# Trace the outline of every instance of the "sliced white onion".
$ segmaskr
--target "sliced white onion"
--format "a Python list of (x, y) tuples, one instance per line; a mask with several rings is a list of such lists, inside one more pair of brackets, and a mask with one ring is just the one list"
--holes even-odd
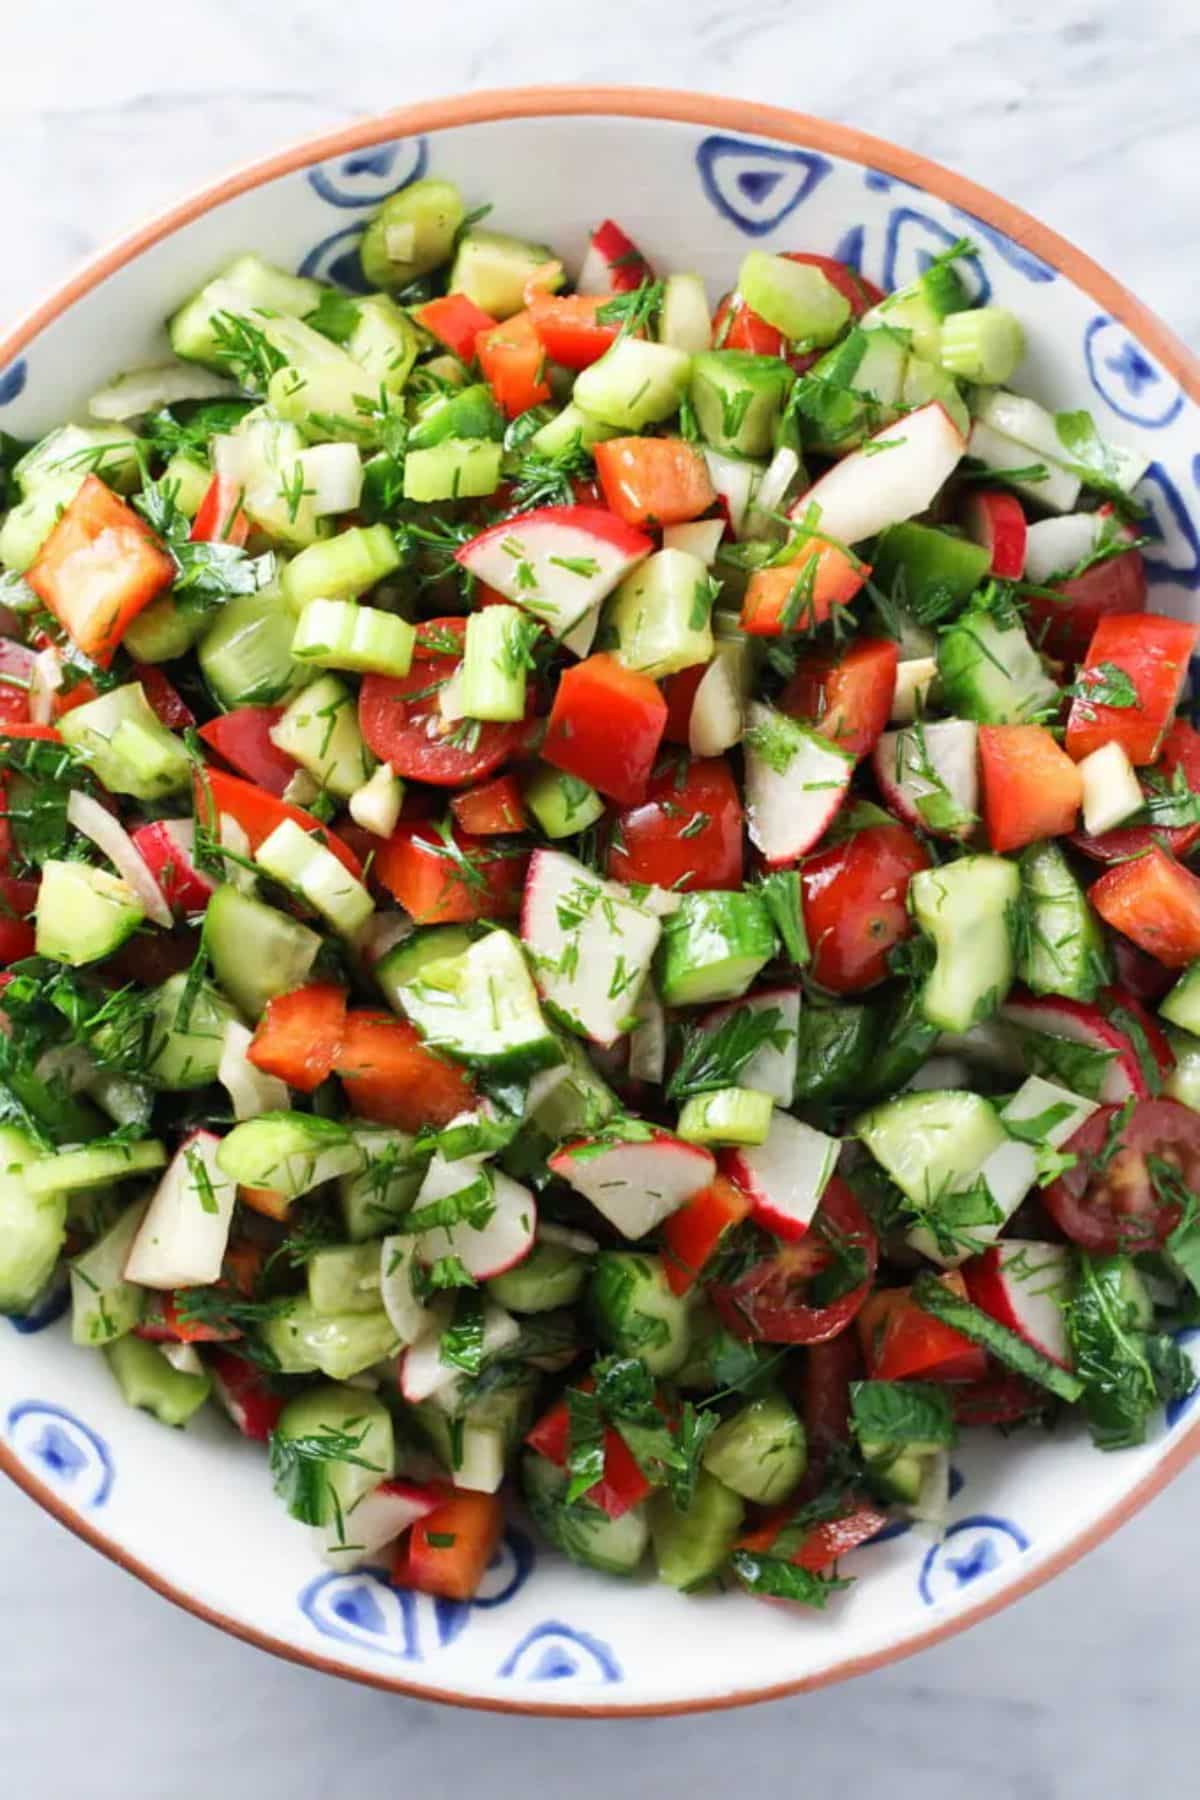
[(366, 922), (355, 938), (355, 944), (367, 964), (372, 966), (398, 944), (411, 936), (415, 928), (412, 920), (405, 912), (397, 910), (377, 911)]
[(187, 1374), (204, 1374), (204, 1366), (195, 1348), (190, 1342), (161, 1342), (157, 1347), (170, 1365), (179, 1372)]
[[(219, 840), (222, 846), (237, 856), (249, 860), (252, 856), (251, 842), (244, 828), (232, 815), (221, 813), (219, 817)], [(241, 863), (226, 859), (224, 866), (226, 882), (245, 893), (253, 893), (257, 885), (256, 875)]]
[(664, 1010), (651, 984), (648, 980), (643, 986), (635, 1008), (637, 1023), (630, 1033), (628, 1070), (631, 1078), (659, 1085), (663, 1080), (666, 1052), (666, 1018)]
[(48, 646), (35, 655), (31, 671), (28, 698), (30, 719), (33, 724), (49, 725), (53, 717), (53, 698), (63, 685), (63, 663), (59, 651), (53, 646)]
[(141, 901), (148, 919), (169, 930), (173, 924), (173, 917), (161, 890), (149, 867), (122, 826), (98, 801), (76, 789), (69, 796), (67, 814), (69, 823), (98, 846)]
[[(290, 778), (281, 797), (288, 804), (306, 808), (310, 807), (321, 792), (320, 784), (307, 769), (298, 768)], [(274, 738), (272, 730), (272, 742)]]
[(451, 675), (438, 690), (437, 701), (440, 718), (447, 725), (455, 724), (466, 716), (462, 701), (463, 687), (463, 665), (460, 661)]
[(586, 1255), (595, 1254), (599, 1249), (599, 1241), (583, 1232), (548, 1221), (539, 1220), (536, 1230), (536, 1237), (538, 1241), (549, 1243)]
[(35, 1075), (44, 1082), (58, 1081), (72, 1094), (85, 1090), (97, 1073), (97, 1065), (88, 1051), (82, 1045), (61, 1045), (47, 1050), (38, 1060), (35, 1066)]
[(290, 1105), (288, 1089), (283, 1081), (260, 1070), (248, 1060), (247, 1053), (253, 1035), (241, 1021), (229, 1020), (225, 1027), (222, 1050), (218, 1068), (218, 1079), (230, 1095), (235, 1119), (240, 1121), (257, 1117), (266, 1112), (286, 1111)]
[(167, 365), (138, 369), (120, 375), (92, 396), (89, 402), (89, 414), (97, 420), (119, 422), (139, 417), (178, 402), (229, 397), (236, 398), (239, 390), (234, 382), (197, 364), (178, 361)]
[(319, 517), (357, 510), (361, 499), (363, 484), (363, 465), (357, 448), (351, 443), (322, 443), (302, 451), (297, 458), (303, 473), (303, 491), (310, 496), (313, 514)]

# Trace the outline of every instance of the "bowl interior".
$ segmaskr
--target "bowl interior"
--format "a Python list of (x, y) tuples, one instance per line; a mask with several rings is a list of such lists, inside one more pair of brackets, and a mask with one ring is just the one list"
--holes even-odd
[[(622, 1710), (712, 1704), (815, 1683), (916, 1645), (1036, 1581), (1133, 1508), (1190, 1454), (1186, 1403), (1142, 1450), (1104, 1457), (1074, 1435), (973, 1443), (957, 1454), (951, 1526), (942, 1543), (898, 1527), (848, 1560), (846, 1571), (862, 1578), (822, 1616), (762, 1605), (733, 1594), (686, 1599), (650, 1582), (622, 1583), (571, 1567), (514, 1524), (480, 1598), (466, 1606), (396, 1591), (378, 1574), (333, 1575), (316, 1564), (306, 1530), (287, 1519), (272, 1494), (263, 1456), (211, 1417), (176, 1435), (122, 1405), (101, 1358), (76, 1352), (52, 1304), (37, 1318), (0, 1325), (0, 1460), (74, 1527), (188, 1604), (269, 1646), (353, 1676), (435, 1696), (517, 1708)], [(688, 119), (622, 115), (618, 104), (569, 116), (482, 118), (397, 134), (396, 120), (364, 124), (319, 162), (284, 157), (269, 177), (206, 210), (201, 202), (132, 260), (115, 266), (0, 364), (0, 429), (29, 437), (75, 414), (104, 378), (166, 349), (159, 321), (233, 253), (252, 248), (286, 267), (360, 286), (354, 248), (372, 206), (426, 169), (459, 181), (471, 205), (491, 203), (496, 226), (547, 241), (578, 267), (589, 226), (612, 213), (661, 266), (701, 272), (713, 301), (730, 285), (747, 248), (803, 248), (842, 257), (885, 288), (901, 284), (964, 233), (980, 247), (972, 280), (1025, 320), (1030, 352), (1016, 384), (1056, 408), (1090, 408), (1102, 434), (1142, 442), (1154, 459), (1142, 488), (1156, 610), (1189, 616), (1200, 581), (1195, 403), (1170, 370), (1178, 349), (1138, 336), (1087, 290), (1087, 265), (1022, 227), (1022, 242), (938, 194), (960, 191), (911, 161), (877, 146), (871, 166), (827, 147), (846, 138), (802, 119), (757, 136), (755, 108), (697, 100)], [(441, 108), (443, 121), (470, 117), (471, 104)]]

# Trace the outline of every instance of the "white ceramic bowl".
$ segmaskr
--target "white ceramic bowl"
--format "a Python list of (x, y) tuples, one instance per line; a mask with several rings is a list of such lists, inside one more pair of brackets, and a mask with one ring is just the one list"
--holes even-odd
[[(470, 96), (389, 115), (296, 148), (218, 184), (101, 257), (0, 344), (0, 429), (33, 436), (73, 413), (107, 375), (152, 359), (165, 343), (157, 323), (232, 253), (252, 248), (287, 267), (354, 283), (356, 241), (374, 204), (427, 169), (459, 181), (471, 205), (492, 202), (495, 222), (580, 258), (587, 226), (612, 213), (663, 267), (699, 269), (717, 297), (750, 245), (832, 252), (892, 288), (965, 231), (982, 249), (974, 279), (1025, 319), (1031, 350), (1020, 382), (1052, 406), (1092, 408), (1102, 433), (1141, 441), (1155, 460), (1141, 490), (1155, 542), (1147, 554), (1158, 611), (1192, 613), (1200, 580), (1199, 366), (1125, 291), (1061, 240), (993, 196), (908, 153), (823, 122), (743, 103), (642, 90), (544, 90)], [(1143, 1449), (1105, 1457), (1074, 1436), (974, 1442), (960, 1453), (951, 1526), (939, 1545), (909, 1529), (862, 1549), (846, 1565), (861, 1580), (820, 1616), (727, 1594), (685, 1599), (650, 1581), (627, 1584), (574, 1568), (514, 1528), (479, 1600), (464, 1606), (397, 1591), (372, 1574), (332, 1575), (315, 1563), (307, 1531), (288, 1519), (272, 1493), (262, 1452), (235, 1437), (213, 1413), (176, 1434), (122, 1404), (102, 1359), (71, 1348), (63, 1323), (0, 1321), (0, 1466), (65, 1524), (172, 1599), (248, 1640), (321, 1669), (427, 1697), (501, 1709), (623, 1713), (713, 1707), (798, 1690), (875, 1666), (972, 1622), (1061, 1569), (1144, 1503), (1200, 1446), (1184, 1406)]]

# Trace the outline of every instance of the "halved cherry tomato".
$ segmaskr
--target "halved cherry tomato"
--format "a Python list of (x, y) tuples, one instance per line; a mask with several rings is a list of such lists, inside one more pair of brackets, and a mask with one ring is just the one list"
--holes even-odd
[(505, 1513), (500, 1495), (450, 1489), (444, 1502), (413, 1525), (408, 1535), (395, 1549), (392, 1576), (399, 1586), (461, 1602), (469, 1601), (476, 1593), (501, 1540)]
[(284, 820), (290, 820), (315, 837), (329, 849), (356, 880), (362, 878), (362, 865), (337, 835), (304, 810), (263, 791), (249, 782), (209, 767), (195, 778), (195, 801), (197, 818), (213, 831), (218, 831), (221, 813), (230, 815), (245, 830), (253, 852)]
[(1110, 935), (1110, 945), (1113, 955), (1118, 985), (1145, 1005), (1155, 1006), (1175, 982), (1176, 977), (1173, 972), (1121, 934), (1113, 931)]
[[(850, 1324), (870, 1292), (878, 1257), (878, 1240), (866, 1214), (847, 1183), (836, 1175), (829, 1181), (810, 1230), (800, 1242), (782, 1243), (731, 1284), (713, 1286), (709, 1296), (728, 1329), (739, 1337), (771, 1343), (814, 1344), (838, 1335)], [(851, 1288), (826, 1301), (820, 1286), (843, 1257), (857, 1260), (864, 1277)]]
[(194, 964), (199, 946), (200, 932), (192, 929), (177, 929), (172, 932), (161, 930), (136, 933), (112, 955), (93, 966), (97, 976), (106, 986), (122, 986), (131, 983), (140, 987), (157, 987), (174, 975), (184, 972)]
[(524, 311), (479, 334), (476, 340), (476, 352), (481, 370), (498, 404), (510, 419), (551, 398), (551, 389), (545, 378), (546, 353), (539, 339), (530, 312)]
[(1181, 1206), (1157, 1193), (1146, 1159), (1152, 1155), (1172, 1165), (1186, 1187), (1200, 1189), (1200, 1114), (1170, 1098), (1135, 1100), (1120, 1130), (1119, 1147), (1108, 1157), (1109, 1126), (1121, 1110), (1114, 1106), (1099, 1107), (1062, 1148), (1077, 1161), (1042, 1192), (1042, 1203), (1063, 1234), (1084, 1250), (1106, 1254), (1160, 1249), (1181, 1218)]
[(453, 796), (450, 805), (456, 824), (465, 832), (477, 836), (519, 833), (525, 829), (527, 822), (520, 788), (514, 776), (501, 776), (481, 786)]
[[(604, 1462), (602, 1479), (585, 1492), (586, 1501), (598, 1507), (610, 1518), (618, 1519), (649, 1495), (651, 1486), (619, 1432), (610, 1426), (604, 1431)], [(566, 1399), (557, 1400), (526, 1435), (525, 1443), (559, 1468), (566, 1465), (570, 1444), (570, 1417)], [(590, 1392), (595, 1384), (591, 1377), (587, 1377), (571, 1385), (584, 1392)]]
[(840, 993), (858, 992), (887, 978), (888, 955), (893, 946), (911, 934), (912, 923), (905, 905), (910, 877), (929, 866), (928, 852), (911, 830), (897, 822), (869, 826), (803, 860), (800, 867), (805, 925), (812, 956), (810, 974), (820, 985)]
[(359, 702), (359, 725), (371, 752), (405, 778), (445, 788), (472, 785), (493, 772), (524, 744), (525, 723), (483, 723), (464, 741), (454, 741), (459, 734), (440, 717), (437, 694), (461, 662), (466, 623), (461, 617), (442, 617), (421, 624), (409, 673), (399, 678), (370, 674), (363, 679)]
[(233, 482), (217, 473), (212, 479), (194, 519), (189, 536), (191, 541), (222, 542), (244, 547), (250, 533), (251, 525), (249, 517), (240, 504), (241, 494)]
[(183, 730), (196, 726), (195, 716), (174, 685), (157, 665), (133, 664), (134, 677), (141, 685), (147, 701), (161, 723), (170, 730)]
[(591, 783), (598, 791), (626, 806), (638, 804), (646, 793), (666, 722), (667, 706), (654, 682), (646, 675), (624, 667), (608, 654), (597, 653), (563, 672), (558, 684), (542, 750), (544, 760)]
[(107, 669), (130, 621), (175, 580), (175, 566), (143, 519), (96, 476), (90, 473), (44, 542), (25, 579), (66, 630), (74, 643), (97, 663)]
[(608, 507), (632, 526), (669, 525), (694, 520), (714, 506), (716, 496), (704, 457), (694, 444), (675, 438), (623, 437), (596, 444), (593, 452), (600, 484)]
[(467, 365), (474, 360), (476, 344), (480, 334), (494, 329), (497, 321), (464, 294), (450, 293), (439, 297), (415, 309), (414, 316), (419, 324)]
[(1103, 617), (1145, 613), (1148, 591), (1145, 564), (1140, 550), (1132, 549), (1096, 565), (1073, 579), (1051, 582), (1050, 587), (1061, 599), (1051, 598), (1035, 591), (1028, 595), (1031, 637), (1049, 655), (1074, 665), (1085, 656), (1096, 629)]
[(1183, 967), (1200, 956), (1200, 879), (1156, 844), (1131, 861), (1111, 866), (1089, 889), (1089, 901), (1106, 922), (1169, 968)]
[(35, 881), (0, 875), (0, 964), (8, 965), (34, 953), (36, 933), (34, 925), (30, 922), (36, 906), (39, 884)]
[(401, 824), (391, 838), (379, 845), (372, 873), (395, 896), (418, 924), (459, 922), (508, 916), (516, 911), (528, 853), (499, 849), (455, 829), (449, 845), (434, 827), (420, 824)]
[[(879, 1289), (870, 1295), (857, 1317), (856, 1324), (870, 1378), (882, 1380), (966, 1381), (983, 1379), (987, 1372), (987, 1355), (981, 1347), (913, 1304), (909, 1288)], [(944, 1284), (965, 1299), (967, 1285), (957, 1270), (940, 1277)]]
[(344, 1028), (347, 998), (345, 990), (330, 983), (312, 983), (270, 1000), (246, 1053), (250, 1063), (302, 1092), (311, 1094), (332, 1072)]
[(281, 797), (299, 767), (292, 758), (274, 744), (269, 734), (286, 710), (280, 706), (242, 706), (228, 713), (219, 715), (199, 727), (199, 737), (238, 773), (275, 796)]
[(1036, 724), (980, 725), (978, 741), (986, 825), (991, 849), (998, 853), (1014, 851), (1040, 839), (1067, 834), (1075, 827), (1082, 802), (1083, 784), (1079, 770), (1046, 727)]
[(740, 888), (743, 874), (743, 811), (737, 785), (724, 758), (690, 760), (672, 755), (650, 780), (643, 803), (617, 813), (608, 855), (608, 873), (620, 882), (645, 883), (677, 891)]
[(1076, 680), (1082, 691), (1094, 686), (1102, 693), (1105, 678), (1118, 671), (1131, 681), (1137, 704), (1126, 706), (1107, 705), (1081, 696), (1073, 700), (1066, 728), (1066, 749), (1077, 761), (1108, 742), (1118, 742), (1135, 765), (1154, 762), (1175, 709), (1200, 630), (1200, 626), (1152, 614), (1113, 614), (1099, 620)]
[[(713, 342), (716, 347), (747, 350), (757, 354), (778, 356), (784, 354), (786, 342), (782, 333), (751, 310), (736, 292), (725, 296), (719, 304), (713, 320)], [(852, 318), (857, 318), (884, 298), (884, 292), (841, 261), (814, 253), (784, 252), (788, 259), (818, 267), (850, 304)], [(787, 359), (801, 372), (810, 367), (820, 352), (800, 354)]]
[(597, 321), (597, 312), (612, 296), (577, 294), (567, 296), (532, 292), (527, 295), (529, 314), (537, 337), (550, 361), (573, 370), (582, 370), (597, 360), (614, 342), (620, 329), (619, 324)]
[(343, 1085), (352, 1110), (360, 1117), (413, 1132), (427, 1125), (442, 1126), (475, 1103), (474, 1088), (465, 1073), (427, 1048), (412, 1025), (387, 1012), (353, 1009), (347, 1013), (334, 1068)]
[(847, 604), (857, 594), (870, 574), (870, 567), (837, 544), (815, 537), (808, 539), (790, 562), (757, 570), (749, 578), (743, 598), (740, 622), (742, 630), (752, 635), (781, 636), (793, 631), (808, 630), (827, 621), (836, 607)]
[(748, 1216), (752, 1202), (732, 1182), (718, 1174), (709, 1186), (694, 1195), (666, 1219), (660, 1230), (664, 1250), (663, 1267), (668, 1285), (675, 1294), (682, 1294), (691, 1287), (718, 1246), (724, 1234)]
[[(1073, 846), (1092, 859), (1101, 862), (1121, 862), (1141, 854), (1156, 842), (1181, 859), (1200, 838), (1200, 824), (1164, 826), (1146, 824), (1120, 827), (1097, 836), (1090, 836), (1085, 832), (1072, 833), (1071, 840)], [(1155, 773), (1173, 779), (1180, 770), (1186, 786), (1194, 793), (1200, 793), (1200, 733), (1178, 716), (1166, 731)]]
[(894, 692), (900, 649), (891, 639), (858, 639), (844, 651), (814, 651), (803, 656), (779, 698), (780, 709), (796, 718), (813, 724), (840, 747), (860, 760), (871, 752), (888, 723)]

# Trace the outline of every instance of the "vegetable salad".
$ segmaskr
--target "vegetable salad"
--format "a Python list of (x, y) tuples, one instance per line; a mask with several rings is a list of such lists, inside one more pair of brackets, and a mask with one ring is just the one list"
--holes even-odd
[(1079, 1417), (1102, 1451), (1137, 1444), (1196, 1380), (1174, 1333), (1200, 1316), (1200, 883), (1186, 860), (1200, 839), (1200, 737), (1178, 708), (1198, 627), (1149, 612), (1136, 498), (1144, 456), (1019, 392), (1025, 327), (1003, 307), (971, 305), (966, 240), (892, 295), (823, 255), (750, 251), (715, 310), (696, 274), (659, 271), (613, 221), (594, 229), (574, 279), (554, 248), (496, 231), (446, 180), (423, 179), (385, 201), (363, 236), (361, 296), (239, 255), (171, 316), (172, 362), (121, 375), (36, 444), (0, 437), (0, 984), (0, 1307), (35, 1313), (68, 1289), (73, 1340), (105, 1358), (127, 1401), (175, 1427), (211, 1403), (264, 1448), (279, 1499), (333, 1566), (386, 1565), (398, 1583), (463, 1600), (476, 1591), (516, 1494), (548, 1541), (584, 1565), (691, 1589), (719, 1579), (819, 1608), (848, 1583), (843, 1560), (897, 1514), (945, 1523), (951, 1450), (964, 1432)]

